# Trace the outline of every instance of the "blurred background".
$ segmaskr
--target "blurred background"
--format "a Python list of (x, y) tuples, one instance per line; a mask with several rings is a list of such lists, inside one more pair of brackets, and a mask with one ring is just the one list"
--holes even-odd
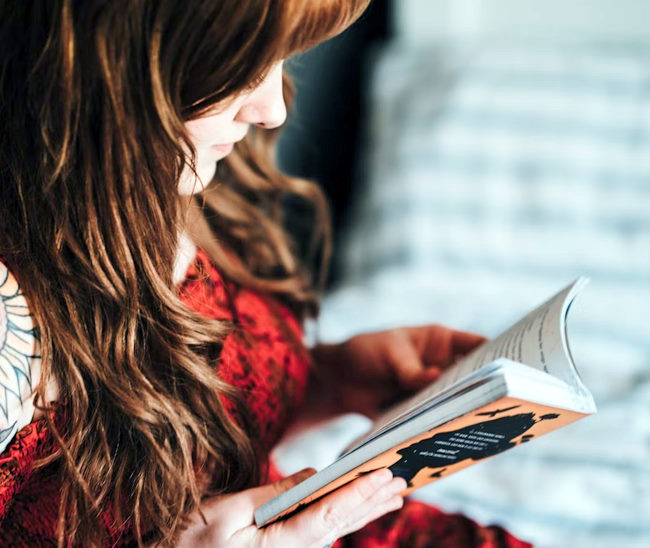
[[(540, 547), (650, 547), (650, 3), (646, 0), (375, 0), (363, 19), (349, 31), (290, 63), (298, 91), (296, 106), (279, 148), (280, 163), (289, 172), (319, 180), (331, 199), (336, 230), (336, 252), (330, 284), (317, 329), (320, 340), (338, 341), (360, 332), (402, 325), (441, 323), (494, 336), (581, 274), (592, 279), (571, 310), (568, 323), (573, 357), (598, 406), (599, 414), (421, 490), (417, 496), (450, 511), (460, 511), (484, 523), (498, 522)], [(287, 473), (304, 466), (325, 466), (368, 422), (350, 415), (325, 425), (319, 433), (287, 441), (276, 453)]]

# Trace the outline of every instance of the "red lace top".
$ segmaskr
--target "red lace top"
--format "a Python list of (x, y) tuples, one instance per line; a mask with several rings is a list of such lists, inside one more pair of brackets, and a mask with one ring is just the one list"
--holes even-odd
[[(301, 343), (301, 327), (288, 309), (270, 298), (225, 282), (203, 250), (198, 250), (197, 256), (179, 287), (179, 295), (188, 307), (210, 318), (233, 320), (237, 327), (225, 341), (217, 373), (226, 381), (240, 388), (256, 420), (256, 437), (265, 451), (262, 464), (268, 464), (268, 454), (281, 435), (305, 396), (310, 364), (309, 355)], [(32, 471), (33, 461), (51, 452), (52, 444), (46, 424), (42, 420), (31, 423), (17, 433), (13, 442), (0, 457), (0, 546), (24, 546), (35, 547), (56, 545), (56, 524), (58, 512), (60, 479), (55, 465)], [(425, 546), (490, 548), (499, 546), (518, 547), (528, 546), (497, 527), (480, 527), (463, 516), (445, 514), (421, 503), (409, 502), (402, 511), (377, 521), (358, 533), (335, 544), (368, 548), (407, 546), (416, 548)], [(113, 545), (120, 545), (120, 537), (108, 527), (111, 517), (107, 514), (105, 519), (108, 536)], [(272, 481), (280, 476), (271, 465), (268, 479)]]

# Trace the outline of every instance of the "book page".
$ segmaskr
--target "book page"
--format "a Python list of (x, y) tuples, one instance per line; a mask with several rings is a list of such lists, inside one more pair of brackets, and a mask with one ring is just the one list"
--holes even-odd
[(571, 358), (566, 337), (566, 317), (568, 310), (576, 295), (587, 282), (587, 278), (580, 278), (519, 321), (496, 338), (488, 342), (455, 365), (447, 381), (453, 382), (469, 374), (484, 365), (502, 357), (539, 369), (563, 381), (573, 388), (575, 392), (582, 393), (584, 389)]
[(386, 428), (390, 424), (395, 424), (419, 407), (425, 402), (453, 388), (454, 384), (476, 372), (482, 367), (500, 358), (506, 358), (541, 370), (567, 383), (580, 398), (590, 397), (580, 380), (571, 359), (566, 338), (566, 317), (569, 307), (575, 296), (587, 282), (587, 278), (580, 278), (572, 284), (541, 305), (496, 338), (487, 342), (446, 371), (437, 381), (410, 398), (387, 411), (376, 420), (370, 434), (362, 438), (366, 440)]

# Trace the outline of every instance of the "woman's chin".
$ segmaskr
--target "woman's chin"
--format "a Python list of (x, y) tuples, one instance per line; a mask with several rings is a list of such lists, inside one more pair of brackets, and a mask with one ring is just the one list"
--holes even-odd
[(215, 161), (213, 166), (208, 169), (198, 169), (196, 174), (188, 170), (184, 172), (181, 176), (178, 187), (178, 191), (180, 195), (192, 195), (203, 191), (212, 180), (216, 172), (216, 168), (217, 162)]

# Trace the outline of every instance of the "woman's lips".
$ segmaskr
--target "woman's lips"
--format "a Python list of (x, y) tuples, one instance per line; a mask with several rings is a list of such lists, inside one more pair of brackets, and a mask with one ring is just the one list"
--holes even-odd
[(214, 150), (220, 154), (228, 154), (232, 151), (234, 147), (234, 143), (227, 143), (229, 144), (225, 144), (213, 145), (213, 150)]

